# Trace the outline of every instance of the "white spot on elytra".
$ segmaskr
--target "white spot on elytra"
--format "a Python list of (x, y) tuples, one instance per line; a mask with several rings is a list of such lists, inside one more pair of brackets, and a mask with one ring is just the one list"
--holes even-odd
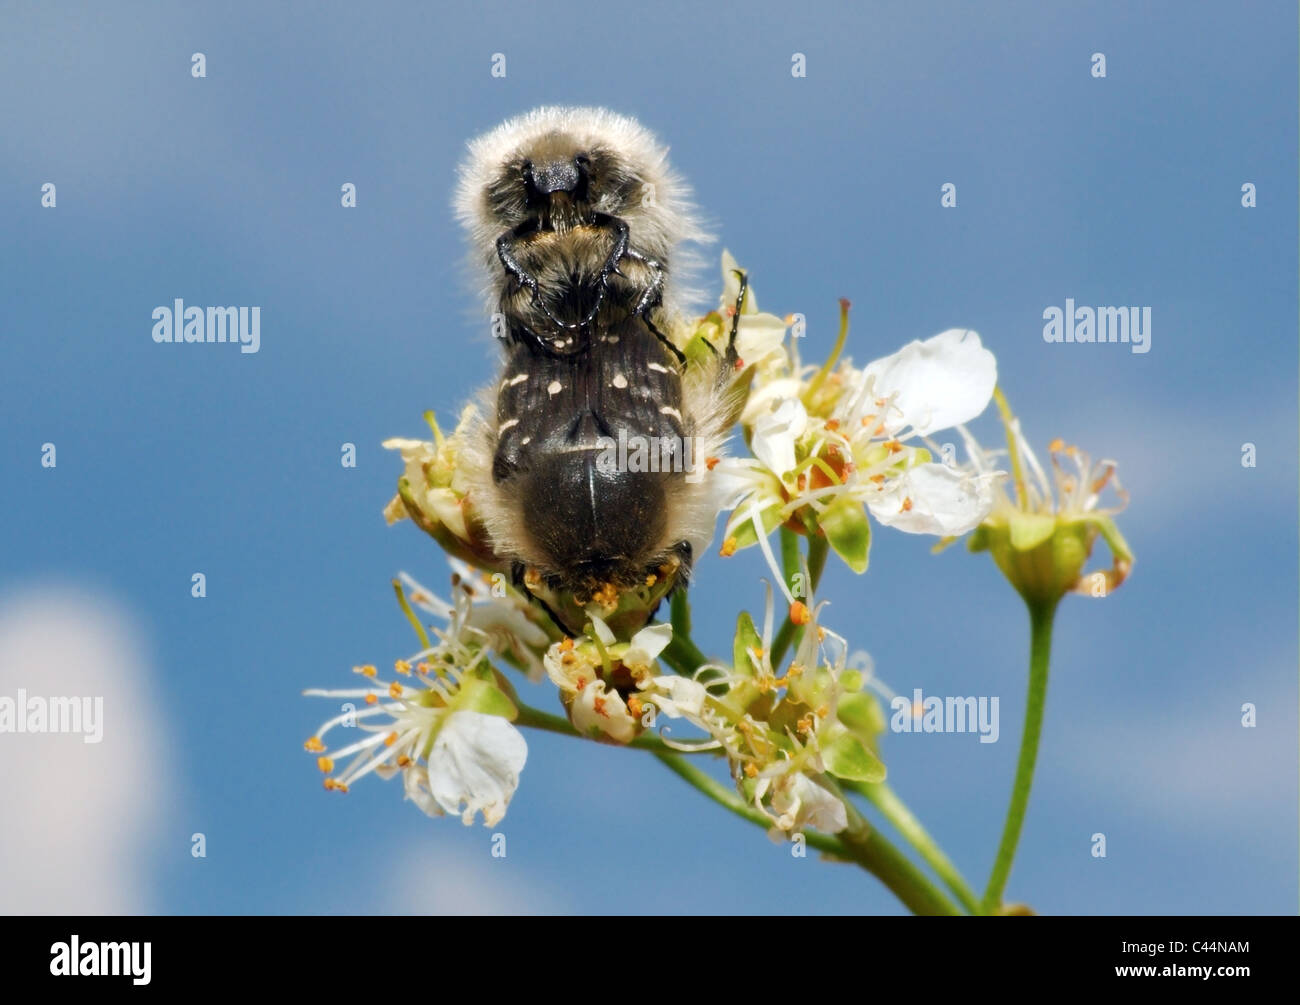
[(525, 436), (521, 441), (521, 445), (528, 445), (531, 441), (531, 436)]
[(628, 385), (628, 380), (623, 374), (617, 374), (613, 377), (612, 382), (613, 386), (618, 389), (625, 389)]
[(676, 418), (680, 421), (682, 417), (679, 411), (675, 408), (671, 406), (662, 406), (659, 410), (660, 414), (670, 415)]
[(510, 386), (515, 386), (527, 380), (529, 376), (525, 373), (521, 373), (512, 377), (507, 383)]
[(611, 345), (618, 344), (621, 336), (613, 335), (602, 336), (602, 341)]
[(502, 433), (515, 426), (518, 425), (520, 420), (517, 418), (513, 418), (500, 424), (497, 432)]
[(652, 362), (648, 364), (648, 368), (653, 371), (666, 374), (670, 371), (665, 366)]
[(562, 389), (562, 384), (557, 380), (553, 380), (548, 386), (547, 390), (549, 394), (553, 396), (559, 393)]

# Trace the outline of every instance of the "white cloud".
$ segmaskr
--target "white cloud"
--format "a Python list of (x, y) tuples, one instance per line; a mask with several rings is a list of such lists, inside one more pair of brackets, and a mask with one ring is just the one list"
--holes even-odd
[(382, 913), (436, 915), (543, 915), (567, 913), (572, 910), (561, 891), (525, 872), (509, 858), (493, 859), (485, 841), (481, 855), (470, 855), (463, 849), (452, 850), (446, 845), (421, 849), (407, 849), (397, 857), (400, 863), (397, 868), (385, 867), (385, 875), (391, 877), (386, 902), (379, 907)]
[(0, 911), (17, 914), (136, 913), (151, 909), (145, 858), (168, 784), (161, 755), (163, 740), (137, 636), (128, 618), (105, 598), (69, 588), (48, 587), (0, 596), (0, 698), (16, 699), (20, 688), (30, 697), (102, 697), (102, 740), (88, 744), (81, 734), (0, 732)]

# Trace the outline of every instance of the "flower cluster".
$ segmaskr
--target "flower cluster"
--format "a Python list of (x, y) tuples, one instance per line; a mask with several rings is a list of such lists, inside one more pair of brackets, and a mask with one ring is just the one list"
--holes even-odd
[[(1055, 604), (1067, 591), (1105, 597), (1126, 580), (1135, 559), (1112, 517), (1125, 507), (1128, 497), (1117, 476), (1114, 460), (1093, 462), (1089, 454), (1056, 438), (1049, 444), (1050, 478), (1021, 432), (1020, 424), (999, 392), (998, 401), (1009, 445), (1007, 452), (984, 450), (967, 430), (961, 429), (973, 471), (990, 471), (1002, 453), (1009, 454), (1013, 474), (1011, 495), (999, 484), (991, 513), (969, 540), (972, 551), (988, 550), (1008, 580), (1032, 604)], [(1098, 536), (1104, 538), (1113, 556), (1112, 568), (1085, 575), (1084, 570)], [(1109, 487), (1116, 501), (1102, 506), (1102, 495)]]
[[(676, 584), (670, 577), (621, 597), (618, 604), (563, 608), (563, 622), (587, 625), (575, 638), (558, 628), (554, 609), (512, 587), (473, 506), (465, 470), (472, 407), (447, 436), (429, 414), (431, 440), (392, 439), (384, 445), (400, 451), (405, 469), (385, 514), (391, 523), (409, 517), (448, 552), (453, 570), (451, 601), (445, 601), (405, 576), (396, 585), (399, 599), (421, 640), (421, 649), (394, 664), (395, 680), (386, 683), (370, 665), (355, 668), (365, 681), (356, 689), (307, 692), (348, 703), (307, 741), (332, 789), (343, 791), (366, 774), (402, 775), (406, 795), (430, 815), (453, 813), (493, 825), (504, 815), (526, 760), (527, 747), (514, 722), (567, 730), (563, 721), (521, 704), (502, 668), (553, 683), (574, 734), (602, 742), (721, 757), (744, 803), (761, 813), (777, 839), (811, 827), (835, 835), (850, 825), (839, 782), (872, 786), (886, 777), (878, 745), (886, 720), (874, 690), (889, 694), (864, 667), (850, 664), (846, 639), (821, 624), (825, 603), (812, 600), (820, 570), (808, 567), (832, 549), (854, 572), (866, 571), (871, 522), (948, 541), (972, 531), (971, 549), (986, 549), (1026, 599), (1058, 599), (1064, 591), (1107, 592), (1125, 579), (1133, 559), (1100, 496), (1109, 485), (1124, 502), (1112, 461), (1094, 464), (1080, 451), (1054, 442), (1048, 479), (997, 389), (997, 362), (975, 332), (953, 328), (858, 368), (844, 354), (849, 304), (842, 302), (840, 333), (830, 357), (820, 367), (801, 362), (796, 320), (760, 312), (751, 290), (742, 301), (735, 262), (724, 253), (721, 307), (673, 335), (687, 362), (715, 356), (735, 323), (744, 401), (738, 417), (747, 452), (711, 461), (726, 518), (722, 554), (760, 546), (787, 606), (778, 628), (777, 599), (769, 585), (761, 629), (742, 611), (727, 660), (709, 660), (694, 645), (679, 594), (671, 623), (649, 622)], [(984, 450), (965, 427), (995, 399), (1002, 413), (1010, 450)], [(1112, 569), (1085, 577), (1083, 569), (1099, 534), (1115, 555)], [(327, 752), (326, 734), (354, 726), (361, 738)], [(966, 446), (966, 463), (933, 437), (952, 429)], [(683, 721), (698, 733), (690, 740), (659, 724), (660, 717)], [(784, 570), (779, 568), (768, 537), (780, 529)], [(416, 610), (439, 622), (427, 631)], [(800, 587), (787, 580), (798, 560)], [(799, 555), (798, 539), (808, 542), (808, 560)]]
[(773, 836), (792, 834), (808, 826), (833, 833), (847, 826), (844, 805), (815, 779), (826, 774), (855, 781), (879, 782), (886, 772), (876, 753), (876, 736), (884, 729), (884, 715), (863, 671), (845, 666), (848, 649), (845, 639), (817, 623), (822, 605), (795, 604), (791, 611), (801, 639), (787, 666), (773, 666), (774, 601), (769, 589), (761, 635), (747, 613), (740, 616), (730, 663), (704, 663), (689, 672), (660, 672), (657, 662), (673, 640), (671, 624), (652, 624), (621, 644), (597, 617), (582, 640), (565, 639), (549, 647), (545, 665), (577, 730), (590, 738), (626, 744), (657, 723), (659, 715), (687, 721), (704, 733), (699, 740), (663, 739), (669, 747), (695, 753), (713, 750), (725, 756), (740, 793), (771, 820)]
[(962, 535), (980, 524), (992, 509), (999, 471), (962, 469), (947, 459), (935, 462), (932, 435), (970, 421), (985, 410), (998, 380), (996, 362), (974, 331), (951, 329), (859, 368), (840, 356), (847, 334), (848, 302), (842, 302), (841, 333), (831, 357), (821, 368), (801, 363), (796, 338), (766, 354), (758, 365), (741, 423), (753, 456), (725, 462), (738, 487), (723, 542), (724, 555), (759, 542), (783, 524), (800, 533), (820, 533), (853, 570), (866, 570), (870, 536), (867, 512), (881, 524), (913, 534)]
[[(325, 773), (327, 789), (346, 793), (354, 782), (373, 772), (386, 779), (400, 772), (406, 795), (430, 816), (457, 812), (468, 825), (480, 811), (487, 826), (494, 826), (504, 815), (526, 760), (527, 744), (511, 722), (518, 716), (511, 687), (490, 664), (494, 655), (526, 671), (538, 663), (536, 653), (549, 639), (517, 594), (496, 595), (467, 567), (453, 560), (455, 601), (448, 603), (404, 576), (397, 591), (409, 613), (410, 602), (441, 617), (445, 623), (433, 643), (416, 620), (423, 648), (394, 663), (395, 680), (384, 681), (373, 664), (353, 668), (366, 681), (360, 688), (307, 691), (308, 695), (345, 701), (341, 713), (322, 724), (304, 745)], [(338, 728), (355, 728), (362, 737), (330, 752), (325, 737)]]

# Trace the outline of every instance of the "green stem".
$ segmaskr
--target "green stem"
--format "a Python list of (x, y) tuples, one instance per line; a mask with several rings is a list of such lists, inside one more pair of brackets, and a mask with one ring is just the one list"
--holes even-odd
[(1042, 603), (1029, 603), (1031, 638), (1029, 676), (1025, 718), (1015, 778), (1000, 843), (983, 901), (984, 913), (995, 914), (1000, 912), (1004, 890), (1012, 867), (1025, 816), (1033, 778), (1044, 712), (1049, 669), (1052, 629), (1057, 600)]
[(670, 622), (672, 626), (674, 637), (679, 636), (690, 637), (692, 630), (692, 623), (690, 602), (686, 590), (679, 587), (674, 592), (670, 601)]
[(801, 571), (800, 561), (801, 555), (799, 544), (799, 535), (782, 525), (779, 534), (783, 571), (788, 589), (794, 581), (794, 576)]
[[(803, 836), (808, 845), (836, 858), (855, 862), (877, 877), (910, 910), (919, 915), (957, 915), (958, 911), (913, 864), (863, 820), (849, 801), (844, 799), (851, 825), (837, 837), (811, 831)], [(730, 811), (765, 830), (771, 827), (772, 821), (755, 807), (705, 772), (674, 754), (656, 753), (657, 757), (670, 769), (689, 784)]]
[[(824, 537), (815, 533), (809, 537), (808, 552), (809, 588), (807, 592), (809, 600), (814, 598), (824, 569), (829, 549), (829, 541)], [(787, 614), (773, 642), (770, 657), (771, 666), (775, 669), (779, 668), (794, 638), (797, 628)]]
[[(587, 739), (573, 727), (567, 718), (537, 709), (520, 702), (516, 698), (515, 702), (518, 714), (514, 722), (515, 726), (532, 728), (578, 739)], [(665, 754), (692, 753), (668, 746), (662, 739), (651, 733), (644, 733), (625, 745), (631, 748), (647, 750), (657, 754)]]
[(952, 893), (971, 914), (982, 913), (980, 901), (960, 872), (907, 806), (886, 783), (873, 784), (844, 782), (847, 786), (864, 795), (883, 815), (930, 866)]

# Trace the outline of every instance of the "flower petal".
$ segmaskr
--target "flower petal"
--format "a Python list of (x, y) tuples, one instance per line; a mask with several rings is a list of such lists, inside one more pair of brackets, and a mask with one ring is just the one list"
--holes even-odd
[(653, 663), (672, 640), (672, 627), (670, 623), (656, 623), (643, 628), (632, 637), (629, 648), (622, 659), (625, 664), (631, 666), (647, 666)]
[(868, 364), (864, 372), (867, 378), (874, 378), (875, 398), (895, 397), (886, 428), (891, 434), (910, 426), (916, 435), (923, 435), (969, 421), (982, 413), (992, 397), (997, 378), (996, 360), (992, 353), (983, 347), (976, 331), (950, 329), (923, 341), (913, 341), (894, 354)]
[(697, 681), (679, 676), (665, 675), (655, 678), (649, 682), (650, 697), (661, 712), (671, 717), (683, 717), (693, 721), (699, 721), (707, 694), (705, 687)]
[(754, 456), (780, 478), (794, 468), (796, 462), (795, 442), (807, 427), (807, 413), (802, 403), (796, 399), (786, 399), (775, 410), (763, 413), (756, 420), (751, 444)]
[(770, 808), (778, 815), (777, 826), (787, 834), (796, 832), (807, 826), (811, 826), (822, 832), (833, 834), (845, 829), (848, 825), (846, 811), (842, 802), (827, 790), (802, 774), (793, 774), (775, 784)]
[(918, 465), (887, 481), (880, 492), (868, 498), (868, 506), (873, 516), (882, 524), (910, 533), (959, 536), (975, 528), (991, 511), (994, 501), (994, 489), (1003, 473), (976, 474), (936, 463)]
[(439, 732), (428, 758), (428, 781), (431, 794), (441, 808), (450, 813), (461, 813), (461, 803), (466, 804), (461, 818), (466, 825), (471, 823), (476, 812), (482, 811), (485, 826), (494, 826), (504, 816), (508, 804), (516, 789), (527, 755), (526, 741), (516, 728), (504, 718), (471, 711), (457, 711), (450, 716)]
[(604, 734), (619, 743), (628, 743), (638, 734), (639, 722), (632, 716), (618, 691), (607, 690), (604, 680), (594, 680), (581, 689), (577, 694), (570, 708), (571, 721), (578, 731), (589, 736)]

